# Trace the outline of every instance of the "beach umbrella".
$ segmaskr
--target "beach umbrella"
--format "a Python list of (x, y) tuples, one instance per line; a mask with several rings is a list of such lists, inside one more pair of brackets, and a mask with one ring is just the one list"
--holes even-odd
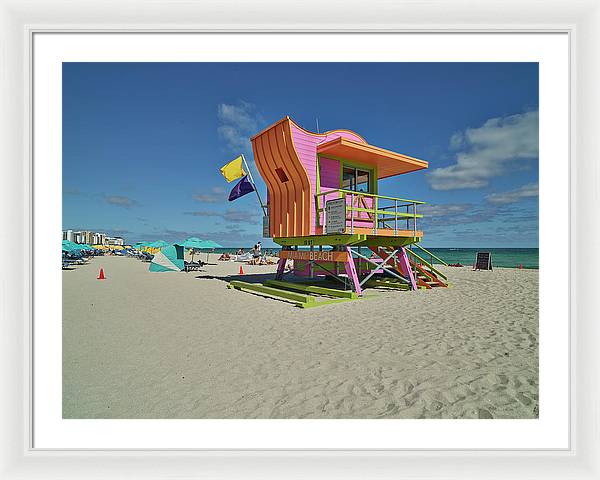
[(83, 250), (83, 249), (82, 245), (77, 244), (74, 242), (67, 240), (63, 240), (62, 243), (62, 250), (69, 252), (79, 251)]
[(203, 246), (199, 248), (205, 249), (209, 249), (208, 248), (212, 249), (217, 248), (224, 248), (219, 244), (211, 240), (206, 240), (202, 242)]
[[(216, 242), (215, 242), (211, 240), (206, 240), (202, 242), (201, 250), (202, 249), (210, 249), (214, 251), (215, 248), (222, 248), (222, 246)], [(209, 254), (207, 251), (207, 263), (209, 259)]]
[(75, 243), (67, 240), (63, 240), (62, 243), (62, 251), (66, 252), (66, 253), (80, 257), (82, 256), (82, 251), (85, 249), (80, 245)]
[(202, 248), (201, 246), (204, 241), (196, 237), (189, 237), (181, 243), (179, 244), (186, 248), (195, 248), (197, 249)]
[(149, 272), (183, 271), (184, 267), (183, 247), (180, 245), (170, 245), (160, 249), (153, 257), (150, 265)]
[(142, 251), (147, 251), (151, 248), (150, 245), (151, 242), (143, 241), (135, 243), (135, 247), (136, 249)]
[(185, 248), (191, 250), (191, 256), (192, 254), (191, 260), (193, 263), (193, 257), (196, 249), (197, 250), (203, 248), (202, 244), (203, 246), (204, 241), (196, 237), (189, 237), (180, 244), (181, 245)]
[(158, 240), (153, 242), (147, 245), (153, 248), (158, 248), (158, 249), (169, 246), (170, 244), (167, 242), (162, 240)]
[(156, 241), (147, 243), (146, 242), (144, 247), (143, 248), (144, 251), (148, 251), (150, 253), (155, 253), (161, 249), (162, 248), (170, 245), (170, 244), (162, 240), (158, 240)]

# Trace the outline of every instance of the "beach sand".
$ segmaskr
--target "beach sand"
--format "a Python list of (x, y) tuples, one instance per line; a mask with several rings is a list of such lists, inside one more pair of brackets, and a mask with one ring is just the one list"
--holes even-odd
[[(226, 288), (228, 276), (237, 276), (240, 263), (217, 262), (215, 254), (202, 272), (176, 273), (149, 273), (147, 263), (125, 257), (96, 257), (87, 264), (63, 272), (63, 418), (538, 418), (538, 270), (505, 269), (472, 272), (471, 268), (444, 268), (453, 287), (414, 292), (370, 290), (374, 298), (307, 309), (296, 308), (291, 304)], [(245, 266), (244, 280), (273, 278), (275, 266)], [(106, 281), (96, 280), (100, 266), (104, 268)]]

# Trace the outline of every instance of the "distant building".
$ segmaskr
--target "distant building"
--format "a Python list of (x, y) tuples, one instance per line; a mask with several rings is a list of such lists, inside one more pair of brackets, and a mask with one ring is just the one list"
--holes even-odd
[(81, 239), (82, 241), (78, 243), (90, 244), (90, 246), (93, 242), (93, 240), (94, 232), (88, 231), (82, 231), (81, 234)]
[(124, 245), (124, 241), (123, 238), (119, 237), (106, 237), (106, 245), (111, 246), (122, 246)]
[(105, 241), (106, 235), (102, 233), (94, 233), (92, 239), (93, 243), (91, 244), (96, 245), (104, 245), (105, 243)]
[(71, 241), (75, 243), (81, 244), (115, 246), (123, 246), (125, 242), (122, 237), (110, 237), (104, 233), (88, 231), (74, 231), (69, 229), (69, 230), (62, 230), (62, 239)]

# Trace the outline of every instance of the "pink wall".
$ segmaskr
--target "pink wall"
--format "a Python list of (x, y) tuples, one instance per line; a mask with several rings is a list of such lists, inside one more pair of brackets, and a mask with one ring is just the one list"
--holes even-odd
[[(345, 131), (333, 131), (324, 136), (307, 132), (299, 128), (291, 122), (291, 132), (296, 152), (308, 175), (312, 190), (313, 197), (311, 200), (311, 233), (314, 234), (316, 214), (316, 204), (314, 200), (314, 196), (317, 191), (317, 145), (341, 137), (358, 142), (363, 143), (365, 141), (353, 133)], [(321, 168), (321, 187), (325, 186), (324, 181), (333, 186), (326, 188), (339, 188), (339, 162), (335, 160), (321, 158), (321, 162), (326, 161), (326, 166)], [(333, 172), (335, 167), (335, 177)]]
[(352, 132), (346, 131), (332, 131), (326, 135), (324, 139), (320, 143), (325, 143), (339, 137), (345, 138), (354, 141), (361, 143), (367, 143), (361, 138)]
[[(340, 162), (337, 160), (321, 157), (319, 161), (320, 169), (320, 191), (322, 192), (331, 189), (336, 189), (340, 188)], [(320, 197), (321, 205), (323, 209), (327, 200), (334, 199), (339, 197), (339, 193), (334, 193)], [(324, 226), (324, 213), (321, 211), (320, 220), (320, 224)]]
[(330, 189), (338, 189), (340, 185), (340, 163), (338, 160), (321, 157), (319, 162), (320, 166), (320, 176), (321, 190)]

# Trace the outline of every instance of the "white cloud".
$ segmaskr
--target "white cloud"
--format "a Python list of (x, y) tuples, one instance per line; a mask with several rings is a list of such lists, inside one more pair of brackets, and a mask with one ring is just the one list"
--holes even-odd
[(464, 144), (465, 138), (464, 139), (464, 134), (461, 132), (455, 132), (450, 139), (449, 146), (451, 150), (457, 150), (461, 148)]
[(480, 127), (466, 129), (464, 133), (458, 132), (453, 135), (450, 141), (450, 148), (458, 150), (456, 154), (456, 163), (447, 167), (439, 168), (433, 170), (426, 175), (433, 190), (447, 190), (467, 188), (482, 188), (489, 184), (490, 178), (507, 174), (517, 161), (530, 161), (538, 158), (538, 124), (539, 116), (538, 111), (531, 111), (520, 114), (489, 119)]
[(120, 207), (128, 209), (138, 205), (138, 202), (126, 196), (116, 195), (105, 195), (104, 198), (106, 203)]
[(420, 206), (418, 210), (418, 214), (423, 214), (422, 224), (425, 225), (427, 230), (441, 226), (458, 225), (462, 224), (487, 222), (491, 220), (495, 213), (492, 209), (479, 207), (470, 203), (456, 203), (452, 204), (429, 204)]
[(259, 224), (259, 217), (255, 211), (248, 211), (228, 210), (224, 211), (196, 210), (198, 211), (184, 212), (184, 215), (199, 217), (219, 217), (230, 223), (245, 223), (254, 225)]
[(444, 217), (450, 215), (454, 215), (461, 214), (472, 208), (472, 204), (465, 203), (463, 204), (429, 204), (423, 205), (419, 207), (418, 213), (431, 217)]
[(207, 192), (193, 194), (192, 197), (195, 200), (202, 203), (218, 203), (223, 201), (227, 199), (226, 191), (225, 188), (216, 186), (211, 188)]
[(220, 124), (218, 128), (218, 133), (232, 152), (238, 153), (242, 152), (248, 154), (251, 152), (250, 137), (259, 132), (260, 126), (263, 122), (262, 116), (258, 113), (255, 106), (251, 103), (240, 100), (236, 105), (223, 103), (218, 105), (217, 110), (217, 116)]
[(489, 203), (500, 205), (515, 203), (526, 198), (538, 197), (539, 193), (539, 185), (536, 183), (531, 183), (510, 191), (497, 193), (493, 193), (487, 196), (486, 199)]

